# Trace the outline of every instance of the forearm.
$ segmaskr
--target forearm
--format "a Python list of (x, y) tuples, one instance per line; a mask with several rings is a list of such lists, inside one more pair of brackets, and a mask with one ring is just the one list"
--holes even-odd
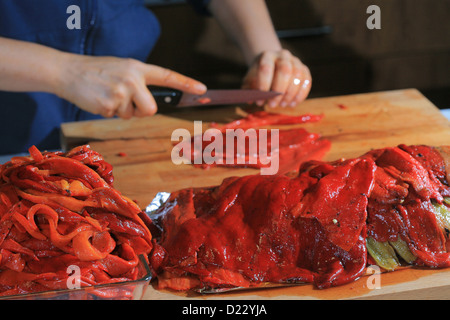
[(33, 43), (5, 38), (0, 37), (0, 90), (21, 92), (28, 91), (37, 91), (57, 93), (58, 85), (62, 78), (63, 66), (67, 64), (68, 54), (48, 47)]
[(21, 92), (34, 91), (49, 92), (73, 103), (82, 109), (95, 114), (100, 114), (106, 117), (117, 115), (124, 118), (151, 115), (155, 113), (157, 108), (156, 103), (146, 85), (155, 85), (173, 88), (195, 94), (202, 94), (207, 90), (205, 85), (193, 79), (170, 70), (131, 59), (111, 57), (96, 57), (64, 52), (37, 44), (3, 38), (0, 37), (0, 90)]
[(252, 63), (256, 57), (265, 51), (277, 51), (282, 49), (279, 39), (276, 34), (268, 11), (264, 0), (212, 0), (209, 5), (209, 9), (222, 27), (226, 32), (236, 43), (241, 50), (248, 65)]

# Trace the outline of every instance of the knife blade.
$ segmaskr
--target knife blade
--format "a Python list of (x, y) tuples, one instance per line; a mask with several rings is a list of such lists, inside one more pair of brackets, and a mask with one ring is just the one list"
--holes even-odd
[(242, 103), (249, 104), (259, 100), (267, 100), (281, 94), (274, 91), (263, 91), (251, 89), (230, 89), (208, 90), (204, 95), (198, 95), (186, 93), (175, 89), (163, 88), (155, 88), (149, 87), (150, 90), (157, 104), (166, 104), (178, 107), (189, 107), (202, 106), (219, 105), (238, 104)]

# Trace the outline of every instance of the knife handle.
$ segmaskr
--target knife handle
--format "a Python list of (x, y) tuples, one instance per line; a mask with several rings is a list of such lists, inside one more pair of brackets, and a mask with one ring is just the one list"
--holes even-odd
[(178, 90), (165, 88), (155, 87), (150, 86), (148, 87), (155, 100), (157, 104), (158, 105), (163, 104), (167, 104), (175, 106), (179, 104), (182, 94), (182, 92)]

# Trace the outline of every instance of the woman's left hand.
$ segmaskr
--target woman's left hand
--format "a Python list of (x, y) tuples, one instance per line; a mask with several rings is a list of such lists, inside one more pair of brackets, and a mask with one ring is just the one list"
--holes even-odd
[[(279, 106), (284, 107), (289, 106), (294, 107), (306, 99), (310, 91), (312, 79), (311, 74), (308, 67), (301, 62), (300, 59), (293, 55), (287, 50), (284, 49), (279, 51), (265, 51), (257, 57), (249, 69), (243, 81), (243, 88), (250, 89), (257, 89), (267, 91), (271, 90), (282, 93), (280, 95), (266, 102), (271, 107)], [(257, 104), (261, 106), (264, 104), (264, 101), (258, 101)]]

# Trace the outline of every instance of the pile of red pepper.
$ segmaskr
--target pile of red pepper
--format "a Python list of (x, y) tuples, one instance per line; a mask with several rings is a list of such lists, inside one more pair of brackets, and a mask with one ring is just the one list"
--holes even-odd
[[(140, 255), (148, 256), (152, 248), (152, 239), (151, 234), (143, 218), (141, 209), (132, 201), (123, 196), (113, 188), (112, 167), (97, 153), (86, 146), (80, 146), (66, 153), (58, 152), (48, 152), (42, 153), (35, 147), (30, 148), (30, 157), (16, 157), (0, 167), (0, 296), (31, 293), (68, 288), (68, 281), (72, 274), (70, 267), (76, 266), (80, 272), (78, 282), (80, 287), (134, 280), (142, 276), (138, 267)], [(128, 293), (121, 292), (124, 299)], [(111, 291), (107, 294), (119, 294)]]
[(402, 264), (431, 267), (450, 267), (450, 165), (450, 149), (440, 149), (427, 146), (402, 146), (374, 150), (357, 158), (332, 162), (312, 161), (303, 163), (296, 177), (255, 175), (227, 178), (221, 185), (211, 188), (188, 188), (172, 193), (167, 202), (156, 211), (155, 221), (163, 232), (154, 235), (157, 240), (151, 259), (152, 264), (158, 275), (158, 287), (179, 290), (201, 290), (259, 286), (263, 282), (282, 283), (313, 283), (319, 288), (342, 285), (363, 275), (368, 265), (375, 264), (386, 270), (394, 270)]

